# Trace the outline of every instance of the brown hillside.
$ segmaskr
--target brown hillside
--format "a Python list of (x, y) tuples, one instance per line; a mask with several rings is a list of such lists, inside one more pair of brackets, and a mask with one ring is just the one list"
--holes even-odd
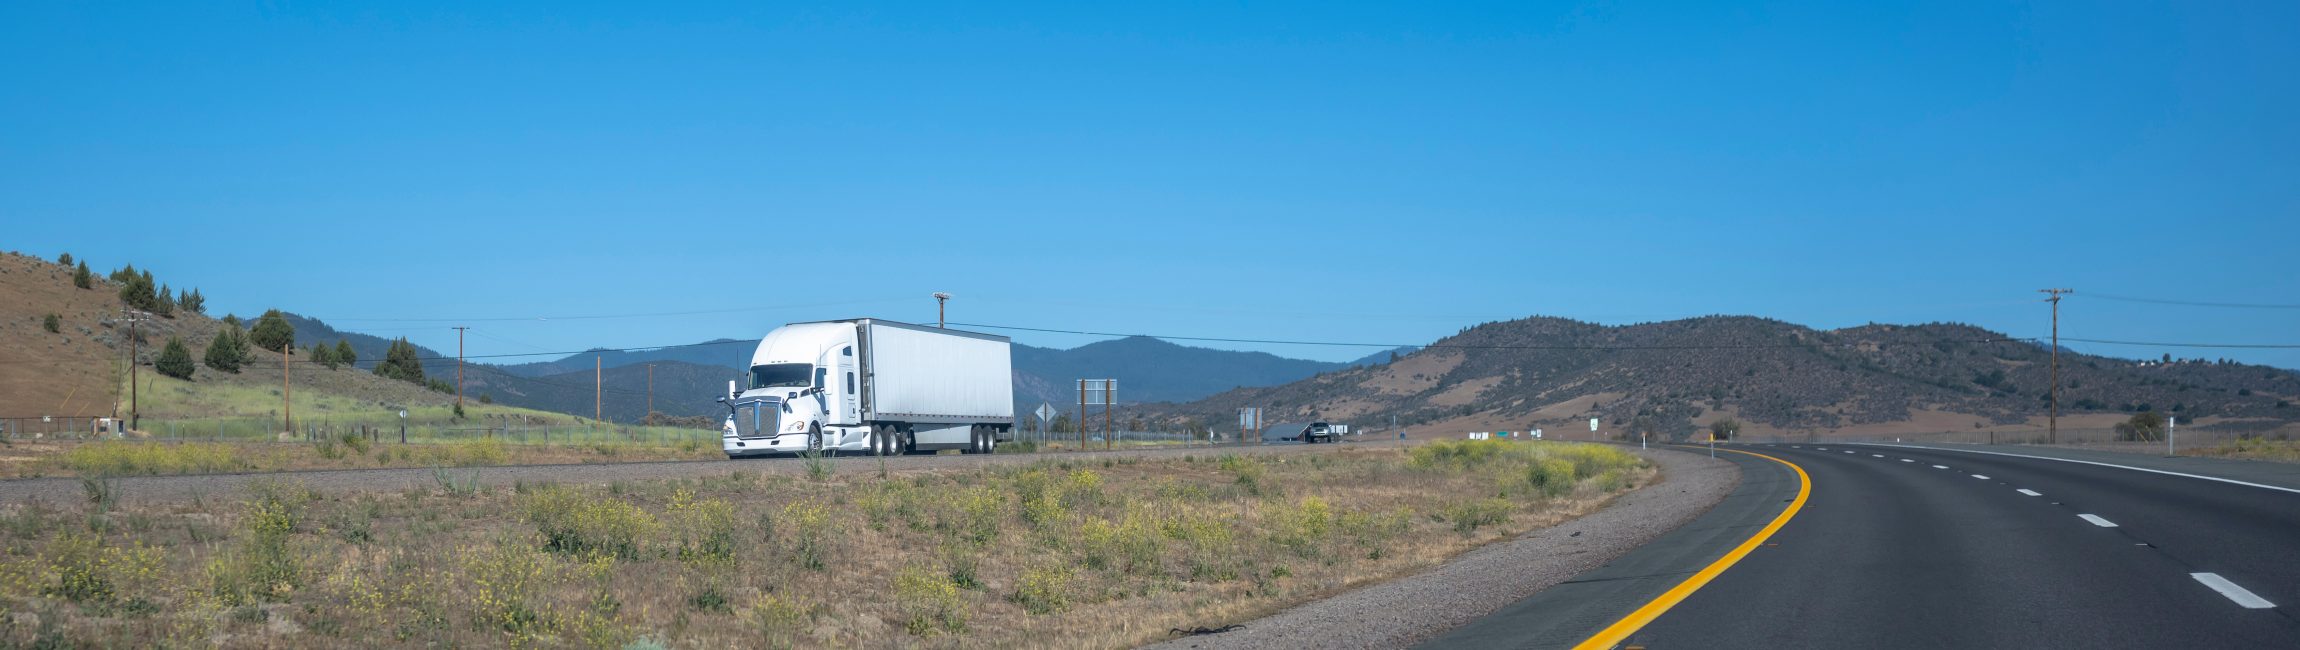
[[(1236, 389), (1190, 404), (1149, 406), (1143, 412), (1154, 419), (1233, 423), (1237, 407), (1263, 406), (1266, 421), (1316, 419), (1386, 425), (1393, 415), (1405, 426), (1587, 432), (1587, 418), (1600, 417), (1613, 428), (1688, 434), (1697, 426), (1728, 415), (1751, 424), (1753, 432), (1969, 430), (2041, 426), (2049, 375), (2047, 347), (1962, 324), (1878, 325), (1824, 331), (1755, 317), (1711, 317), (1613, 327), (1554, 318), (1541, 317), (1479, 325), (1390, 364), (1337, 371), (1278, 387)], [(2163, 364), (2063, 352), (2061, 359), (2063, 426), (2106, 427), (2140, 409), (2175, 413), (2201, 426), (2228, 432), (2300, 432), (2300, 373), (2261, 366), (2193, 360)]]
[[(102, 417), (128, 413), (126, 358), (130, 348), (117, 287), (98, 275), (91, 290), (73, 287), (71, 269), (50, 261), (8, 252), (0, 255), (0, 304), (7, 307), (0, 319), (0, 417)], [(224, 373), (200, 364), (189, 382), (162, 377), (149, 366), (171, 336), (181, 337), (197, 362), (224, 323), (217, 319), (180, 310), (171, 317), (155, 317), (137, 325), (141, 412), (148, 426), (155, 419), (276, 415), (282, 376), (279, 353), (255, 349), (240, 373)], [(453, 397), (349, 367), (328, 369), (303, 359), (300, 352), (293, 376), (298, 416), (326, 416), (364, 404), (381, 414), (387, 407), (443, 405)], [(61, 333), (49, 333), (42, 327), (45, 314), (58, 313)], [(298, 347), (313, 342), (298, 335)]]
[[(74, 287), (71, 268), (17, 253), (0, 254), (0, 417), (111, 417), (126, 357), (126, 331), (116, 322), (121, 306), (116, 287), (98, 277), (90, 290)], [(59, 333), (49, 333), (42, 324), (49, 313), (60, 316)]]

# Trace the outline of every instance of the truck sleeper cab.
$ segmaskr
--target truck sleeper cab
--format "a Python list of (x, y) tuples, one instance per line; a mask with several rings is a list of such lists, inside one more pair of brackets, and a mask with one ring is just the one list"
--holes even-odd
[(766, 334), (754, 351), (746, 378), (732, 383), (724, 401), (731, 409), (722, 431), (722, 449), (730, 457), (846, 451), (887, 455), (957, 449), (967, 453), (990, 453), (999, 442), (1011, 441), (1013, 423), (1010, 343), (1005, 337), (865, 318), (790, 324)]

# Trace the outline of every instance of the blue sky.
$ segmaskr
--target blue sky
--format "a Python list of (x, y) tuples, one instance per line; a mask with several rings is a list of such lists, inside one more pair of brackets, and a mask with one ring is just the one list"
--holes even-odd
[[(2295, 3), (1352, 4), (1090, 3), (1000, 4), (334, 3), (29, 3), (0, 5), (0, 248), (153, 269), (163, 282), (201, 287), (215, 313), (286, 309), (451, 350), (454, 324), (473, 325), (472, 354), (666, 344), (761, 333), (782, 322), (862, 315), (931, 322), (933, 290), (953, 292), (952, 321), (1176, 335), (1421, 343), (1479, 322), (1543, 313), (1616, 324), (1718, 313), (1757, 314), (1820, 327), (1959, 320), (2026, 337), (2047, 332), (2036, 288), (2069, 286), (2061, 333), (2075, 338), (2300, 343), (2300, 310), (2175, 307), (2091, 299), (2094, 294), (2225, 302), (2300, 303), (2300, 43)], [(2300, 368), (2300, 350), (2175, 350)], [(1342, 361), (1367, 350), (1288, 346), (1226, 346)], [(1090, 338), (1017, 333), (1017, 341), (1068, 348)], [(714, 311), (638, 318), (535, 320), (547, 316)], [(2152, 357), (2165, 349), (2078, 345), (2086, 351)]]

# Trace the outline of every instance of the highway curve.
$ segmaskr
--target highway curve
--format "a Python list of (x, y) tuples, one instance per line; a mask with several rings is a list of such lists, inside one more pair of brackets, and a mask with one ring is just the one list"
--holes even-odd
[[(1763, 544), (1620, 641), (1620, 645), (1665, 648), (2300, 647), (2300, 625), (2291, 608), (2300, 605), (2300, 491), (2054, 460), (1883, 445), (1785, 444), (1740, 446), (1803, 468), (1812, 484), (1807, 502)], [(1557, 617), (1561, 602), (1534, 608), (1541, 595), (1453, 633), (1459, 647), (1562, 647), (1557, 632), (1589, 617)], [(1644, 592), (1656, 596), (1724, 553), (1720, 547), (1706, 555), (1603, 583), (1647, 581)], [(1725, 527), (1749, 532), (1781, 507), (1684, 533), (1712, 539)], [(1739, 454), (1745, 474), (1773, 461)], [(1599, 630), (1585, 621), (1568, 636), (1586, 641)], [(1616, 620), (1634, 610), (1616, 605), (1607, 620)]]

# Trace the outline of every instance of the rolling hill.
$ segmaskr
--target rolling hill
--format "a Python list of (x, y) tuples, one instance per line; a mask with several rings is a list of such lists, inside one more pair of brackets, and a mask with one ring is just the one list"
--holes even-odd
[[(1242, 406), (1267, 408), (1265, 420), (1314, 419), (1430, 426), (1516, 429), (1585, 427), (1588, 418), (1661, 432), (1689, 434), (1696, 425), (1727, 415), (1748, 422), (1752, 432), (1852, 431), (1900, 426), (1971, 429), (2042, 426), (2049, 372), (2049, 348), (1962, 324), (1878, 325), (1824, 331), (1756, 317), (1720, 316), (1615, 327), (1546, 317), (1482, 324), (1389, 364), (1342, 370), (1279, 386), (1235, 389), (1188, 404), (1139, 411), (1154, 419), (1228, 423)], [(2140, 409), (2172, 413), (2201, 426), (2230, 431), (2300, 432), (2300, 373), (2276, 368), (2204, 360), (2142, 361), (2063, 352), (2061, 358), (2063, 424), (2108, 422)]]

